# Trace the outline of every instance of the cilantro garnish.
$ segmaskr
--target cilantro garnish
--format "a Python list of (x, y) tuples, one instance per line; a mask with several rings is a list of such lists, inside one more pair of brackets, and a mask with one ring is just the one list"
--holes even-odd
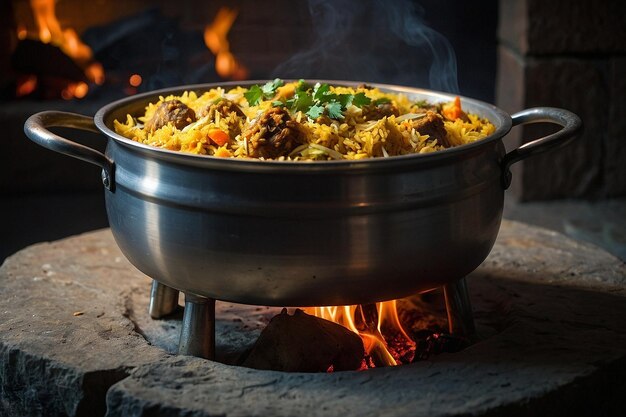
[(326, 110), (328, 111), (328, 115), (330, 118), (337, 119), (342, 119), (343, 117), (342, 111), (343, 111), (341, 104), (338, 102), (332, 101), (334, 102), (329, 102), (326, 106)]
[(258, 85), (254, 85), (249, 88), (247, 92), (244, 93), (244, 96), (248, 102), (250, 106), (254, 106), (257, 105), (263, 95), (263, 91)]
[(248, 91), (243, 94), (250, 106), (255, 106), (262, 98), (269, 99), (273, 97), (278, 87), (284, 85), (283, 81), (277, 78), (275, 80), (268, 82), (262, 86), (256, 85), (251, 86)]
[[(356, 94), (337, 94), (331, 93), (329, 84), (317, 83), (312, 87), (303, 80), (300, 80), (296, 86), (293, 97), (284, 101), (273, 101), (272, 105), (276, 107), (285, 107), (293, 112), (301, 111), (307, 115), (310, 119), (315, 119), (325, 114), (332, 119), (344, 119), (344, 114), (348, 106), (353, 105), (357, 107), (362, 107), (373, 102), (372, 101), (363, 91)], [(251, 86), (244, 95), (250, 106), (257, 105), (261, 99), (268, 99), (273, 98), (278, 87), (284, 85), (283, 81), (278, 78), (273, 81), (269, 82), (262, 86), (256, 85)], [(375, 104), (379, 104), (389, 102), (389, 99), (383, 98), (374, 101)]]
[(317, 104), (313, 105), (312, 105), (306, 113), (306, 115), (312, 119), (316, 119), (324, 114), (324, 107)]

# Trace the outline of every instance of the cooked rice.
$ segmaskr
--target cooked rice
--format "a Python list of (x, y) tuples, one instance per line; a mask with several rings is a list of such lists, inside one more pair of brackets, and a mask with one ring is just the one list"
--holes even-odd
[[(249, 89), (241, 87), (228, 90), (218, 87), (199, 95), (193, 91), (185, 92), (179, 96), (160, 97), (158, 102), (148, 104), (143, 115), (136, 117), (128, 114), (125, 121), (114, 121), (115, 131), (125, 137), (144, 144), (176, 151), (224, 157), (250, 158), (248, 140), (242, 133), (264, 112), (275, 104), (275, 98), (262, 99), (254, 106), (250, 106), (244, 94)], [(370, 100), (387, 99), (399, 110), (399, 116), (391, 115), (375, 120), (364, 120), (363, 109), (353, 105), (347, 106), (342, 117), (327, 124), (318, 123), (301, 111), (291, 112), (291, 119), (300, 123), (306, 135), (306, 142), (275, 158), (263, 158), (259, 159), (303, 160), (357, 159), (434, 152), (445, 148), (438, 141), (425, 134), (420, 134), (414, 127), (410, 119), (417, 112), (423, 112), (407, 95), (390, 93), (366, 86), (355, 88), (350, 87), (330, 86), (329, 92), (333, 94), (351, 94), (364, 93)], [(179, 100), (199, 114), (210, 105), (224, 98), (238, 104), (245, 117), (233, 112), (225, 115), (215, 112), (212, 118), (207, 115), (180, 129), (169, 123), (151, 133), (143, 125), (152, 118), (158, 106), (165, 101)], [(464, 117), (453, 120), (443, 119), (449, 145), (458, 146), (479, 140), (493, 133), (496, 129), (492, 123), (473, 114), (464, 114)], [(216, 129), (228, 133), (230, 141), (221, 146), (209, 138), (209, 132)], [(450, 104), (440, 103), (439, 108), (445, 106)]]

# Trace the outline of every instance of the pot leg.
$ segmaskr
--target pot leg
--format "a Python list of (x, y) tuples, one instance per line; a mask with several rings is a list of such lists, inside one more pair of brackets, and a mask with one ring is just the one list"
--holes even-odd
[(153, 280), (150, 294), (149, 313), (153, 319), (159, 319), (175, 312), (178, 306), (179, 291)]
[(189, 293), (185, 293), (185, 306), (180, 338), (178, 353), (181, 355), (187, 355), (200, 357), (213, 360), (215, 356), (215, 300), (213, 299), (194, 295)]
[(475, 328), (473, 314), (465, 277), (458, 280), (447, 284), (443, 286), (448, 320), (449, 333), (465, 337), (471, 340), (475, 337)]

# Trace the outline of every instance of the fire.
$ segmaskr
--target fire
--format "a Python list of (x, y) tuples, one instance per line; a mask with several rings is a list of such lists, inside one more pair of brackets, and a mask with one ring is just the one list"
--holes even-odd
[(25, 96), (30, 94), (36, 89), (37, 85), (37, 77), (33, 75), (23, 76), (19, 77), (17, 81), (16, 96), (19, 97)]
[[(91, 48), (82, 42), (76, 32), (70, 28), (62, 28), (56, 16), (55, 5), (55, 0), (29, 0), (37, 28), (37, 33), (36, 37), (44, 43), (49, 43), (59, 48), (64, 53), (71, 58), (83, 69), (86, 79), (98, 85), (103, 84), (105, 77), (104, 70), (101, 64), (93, 60), (93, 54)], [(74, 82), (67, 85), (61, 93), (62, 97), (67, 99), (84, 97), (87, 93), (89, 88), (85, 82)], [(18, 29), (18, 39), (25, 39), (28, 35), (28, 31), (21, 25)], [(27, 90), (28, 85), (20, 85), (17, 89), (22, 91)], [(32, 86), (32, 80), (28, 78), (28, 83)]]
[(394, 300), (374, 304), (343, 306), (317, 307), (307, 308), (307, 313), (342, 325), (357, 334), (362, 338), (366, 354), (366, 367), (392, 366), (404, 363), (404, 358), (415, 351), (415, 342), (408, 336), (399, 319), (397, 309), (397, 304)]
[(204, 36), (204, 40), (207, 47), (215, 56), (215, 68), (217, 73), (223, 78), (237, 80), (243, 80), (247, 78), (248, 74), (248, 69), (238, 61), (230, 51), (230, 45), (227, 36), (238, 14), (236, 10), (223, 6), (218, 11), (213, 22), (205, 27)]

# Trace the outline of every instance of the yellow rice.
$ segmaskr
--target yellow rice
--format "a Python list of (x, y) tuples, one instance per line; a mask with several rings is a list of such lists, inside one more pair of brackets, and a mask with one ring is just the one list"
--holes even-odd
[[(248, 88), (239, 87), (228, 90), (217, 87), (199, 95), (193, 91), (188, 91), (179, 96), (160, 97), (158, 102), (148, 104), (143, 115), (135, 117), (129, 114), (124, 121), (114, 121), (115, 132), (125, 137), (144, 144), (166, 149), (197, 154), (242, 158), (249, 158), (246, 141), (242, 134), (235, 134), (231, 132), (242, 132), (263, 112), (272, 107), (273, 99), (262, 100), (255, 106), (250, 106), (244, 95)], [(279, 160), (305, 160), (358, 159), (433, 152), (444, 149), (437, 141), (416, 131), (408, 120), (400, 121), (393, 115), (370, 121), (363, 120), (362, 109), (350, 104), (343, 114), (343, 119), (332, 121), (330, 125), (317, 123), (301, 112), (291, 113), (292, 119), (301, 123), (307, 133), (306, 138), (307, 142), (296, 154), (275, 158)], [(151, 119), (161, 102), (178, 99), (197, 113), (219, 99), (227, 99), (237, 104), (246, 116), (242, 117), (233, 112), (226, 117), (216, 111), (213, 121), (204, 116), (180, 130), (169, 123), (151, 133), (144, 128), (144, 123)], [(443, 120), (448, 142), (454, 147), (479, 140), (493, 133), (496, 129), (492, 123), (473, 114), (468, 114), (465, 119)], [(415, 103), (405, 95), (384, 92), (376, 88), (355, 88), (331, 86), (329, 91), (335, 94), (352, 94), (363, 92), (372, 100), (387, 98), (399, 111), (400, 117), (415, 110)], [(230, 134), (230, 141), (221, 147), (209, 139), (208, 133), (216, 128)]]

